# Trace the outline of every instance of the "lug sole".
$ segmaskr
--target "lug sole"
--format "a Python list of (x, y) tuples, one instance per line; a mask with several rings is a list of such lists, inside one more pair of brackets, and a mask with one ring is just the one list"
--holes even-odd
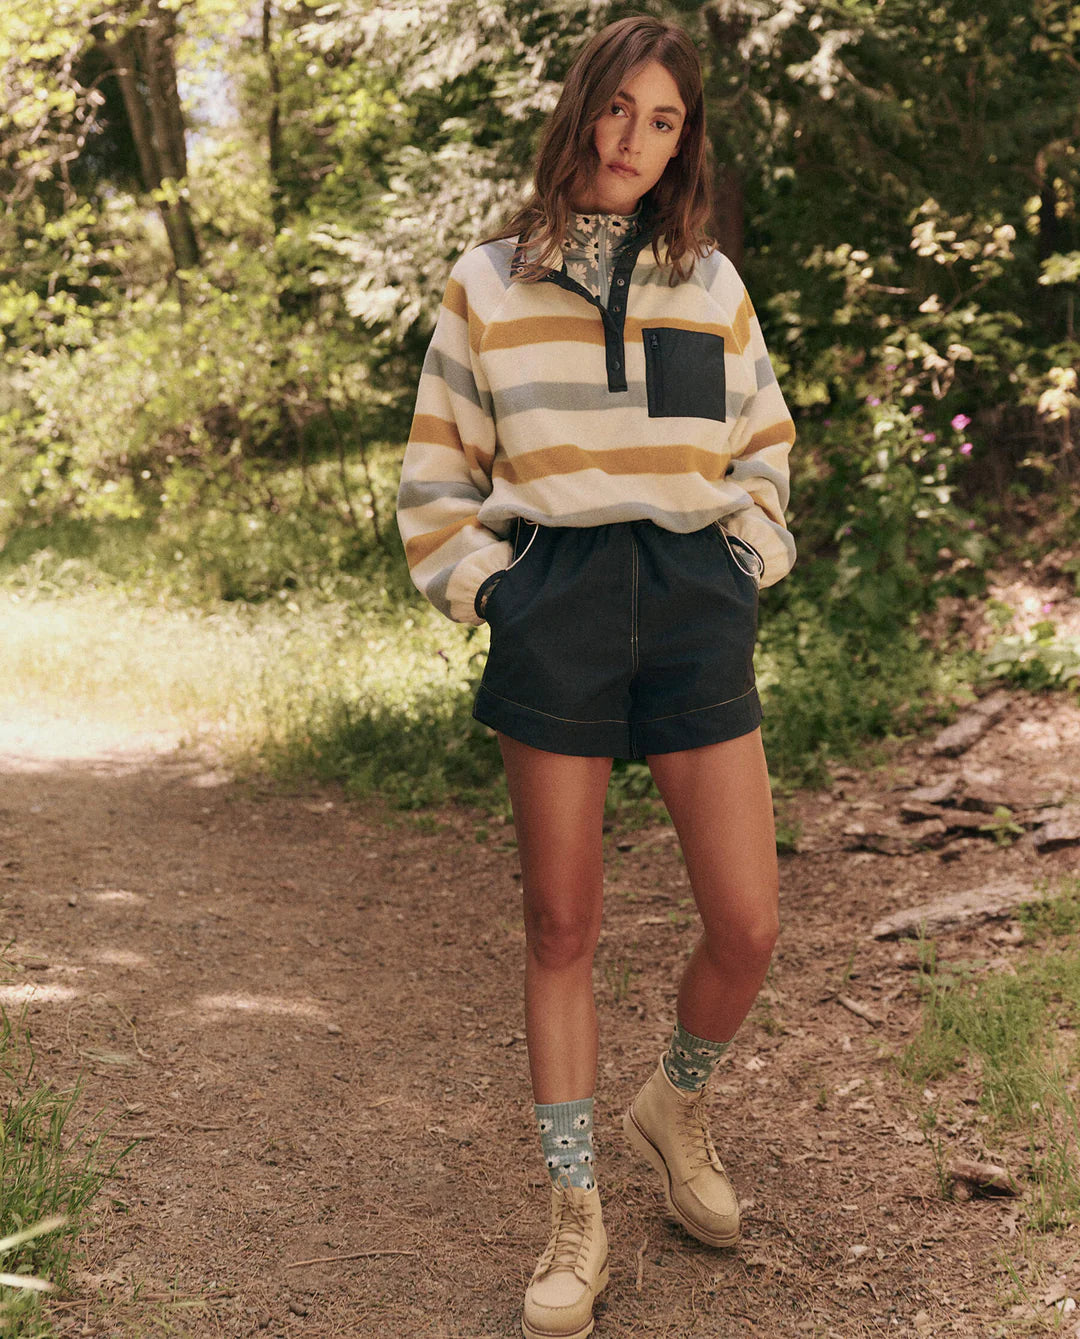
[[(551, 1331), (538, 1329), (530, 1325), (522, 1317), (521, 1328), (524, 1339), (587, 1339), (594, 1329), (595, 1321), (591, 1316), (584, 1327), (572, 1331), (566, 1330)], [(609, 1265), (607, 1259), (598, 1274), (594, 1294), (594, 1300), (607, 1285), (609, 1280)]]
[(741, 1236), (741, 1226), (737, 1225), (733, 1234), (718, 1235), (710, 1234), (687, 1218), (675, 1203), (672, 1196), (670, 1174), (660, 1151), (652, 1142), (634, 1119), (632, 1108), (626, 1111), (623, 1118), (623, 1129), (630, 1145), (651, 1165), (661, 1178), (665, 1199), (669, 1212), (693, 1237), (707, 1245), (717, 1247), (728, 1247), (737, 1244)]

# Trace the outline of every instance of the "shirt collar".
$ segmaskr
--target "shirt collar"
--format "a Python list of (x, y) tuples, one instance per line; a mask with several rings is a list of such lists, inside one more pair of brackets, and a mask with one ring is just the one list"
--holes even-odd
[(568, 217), (566, 232), (560, 249), (566, 259), (593, 253), (601, 236), (606, 235), (609, 243), (617, 247), (630, 240), (638, 234), (643, 218), (643, 211), (640, 200), (633, 214), (625, 215), (605, 212), (587, 213), (572, 212)]
[[(582, 226), (581, 220), (591, 220), (595, 224), (597, 220), (616, 221), (616, 225), (611, 234), (619, 247), (632, 242), (646, 245), (653, 231), (656, 215), (655, 207), (643, 197), (632, 215), (607, 214), (603, 213), (586, 215), (571, 212), (568, 218), (567, 233), (560, 249), (562, 256), (555, 264), (556, 270), (565, 258), (573, 259), (582, 255), (581, 240), (585, 238), (584, 247), (589, 248), (595, 247), (596, 227), (587, 232)], [(524, 264), (526, 253), (519, 237), (516, 242), (511, 265), (511, 276)]]

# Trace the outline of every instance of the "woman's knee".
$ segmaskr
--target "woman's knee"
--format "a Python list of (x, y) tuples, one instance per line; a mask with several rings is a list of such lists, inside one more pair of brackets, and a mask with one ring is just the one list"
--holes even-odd
[(778, 912), (771, 908), (765, 909), (714, 925), (705, 927), (705, 944), (708, 955), (719, 965), (729, 966), (734, 961), (762, 969), (770, 962), (779, 934)]
[(584, 962), (591, 963), (599, 937), (600, 923), (599, 915), (584, 915), (576, 908), (563, 909), (540, 905), (525, 908), (525, 930), (528, 951), (538, 964), (549, 969), (565, 968)]

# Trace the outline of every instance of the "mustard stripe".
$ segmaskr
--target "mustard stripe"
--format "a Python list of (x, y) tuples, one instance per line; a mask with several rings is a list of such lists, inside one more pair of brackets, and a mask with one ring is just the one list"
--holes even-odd
[(744, 289), (743, 297), (732, 323), (735, 341), (739, 354), (745, 349), (750, 340), (750, 322), (755, 312), (748, 294)]
[(667, 475), (696, 474), (708, 480), (723, 478), (728, 462), (728, 455), (684, 444), (589, 450), (569, 444), (562, 444), (496, 460), (492, 476), (514, 484), (595, 469), (607, 475), (628, 476), (651, 474)]
[[(603, 321), (597, 317), (531, 316), (489, 324), (482, 336), (483, 352), (518, 348), (531, 344), (556, 343), (577, 343), (604, 347)], [(689, 317), (626, 317), (624, 339), (642, 342), (643, 330), (660, 325), (681, 330), (700, 331), (721, 336), (730, 345), (734, 344), (741, 351), (749, 337), (749, 319), (741, 309), (733, 326)], [(472, 343), (472, 316), (470, 312), (470, 343)]]
[(408, 445), (427, 444), (442, 446), (462, 453), (471, 468), (482, 468), (486, 474), (490, 471), (494, 453), (485, 451), (478, 447), (464, 442), (455, 423), (434, 415), (417, 413), (413, 418)]
[(792, 445), (795, 440), (795, 432), (792, 420), (786, 419), (760, 429), (751, 437), (742, 454), (748, 456), (775, 445)]
[(479, 521), (475, 515), (470, 515), (438, 529), (412, 537), (405, 544), (405, 551), (409, 568), (415, 568), (445, 543), (452, 539), (467, 526), (479, 527)]
[(456, 278), (450, 277), (447, 282), (442, 305), (463, 320), (467, 318), (468, 308), (468, 301), (466, 291), (463, 285)]
[(520, 319), (494, 322), (488, 326), (483, 339), (483, 351), (518, 348), (531, 344), (562, 342), (572, 342), (603, 346), (605, 341), (601, 319), (560, 316), (528, 316)]

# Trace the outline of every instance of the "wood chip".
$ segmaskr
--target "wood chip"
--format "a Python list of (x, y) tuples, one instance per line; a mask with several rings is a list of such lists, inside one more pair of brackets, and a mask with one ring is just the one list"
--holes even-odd
[(636, 1284), (636, 1291), (640, 1292), (642, 1288), (643, 1269), (644, 1253), (648, 1244), (648, 1239), (646, 1235), (636, 1253), (637, 1261)]
[(965, 1182), (975, 1190), (985, 1193), (1015, 1195), (1020, 1194), (1020, 1187), (1004, 1168), (995, 1164), (962, 1159), (953, 1161), (949, 1169), (950, 1175), (956, 1180)]

